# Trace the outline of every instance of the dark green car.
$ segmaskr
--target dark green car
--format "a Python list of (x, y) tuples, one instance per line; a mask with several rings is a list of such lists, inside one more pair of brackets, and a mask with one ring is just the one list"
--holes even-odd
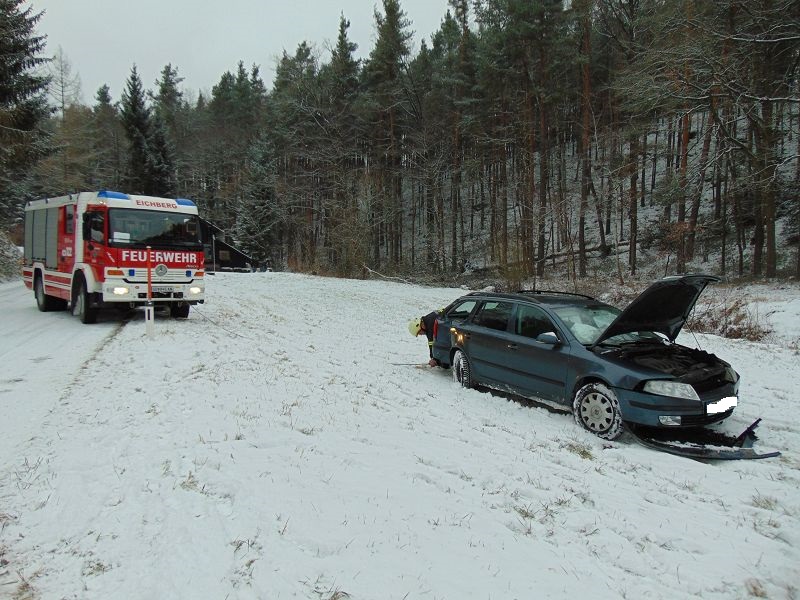
[(438, 319), (433, 354), (442, 366), (453, 366), (453, 378), (465, 387), (480, 385), (570, 407), (577, 423), (604, 439), (614, 439), (622, 433), (624, 422), (657, 427), (699, 427), (730, 417), (738, 400), (739, 376), (728, 363), (705, 351), (674, 343), (703, 288), (719, 279), (705, 274), (667, 277), (654, 283), (623, 311), (587, 296), (555, 292), (530, 292), (508, 293), (474, 292), (460, 298), (446, 308)]

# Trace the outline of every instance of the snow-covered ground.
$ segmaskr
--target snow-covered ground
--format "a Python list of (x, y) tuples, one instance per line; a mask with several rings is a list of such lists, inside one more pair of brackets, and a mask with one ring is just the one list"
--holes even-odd
[[(777, 334), (768, 345), (699, 335), (681, 337), (683, 343), (698, 343), (732, 363), (743, 376), (740, 407), (722, 428), (737, 433), (758, 417), (763, 417), (756, 449), (782, 451), (780, 459), (705, 463), (647, 450), (626, 436), (609, 444), (579, 429), (571, 417), (454, 385), (448, 371), (410, 366), (427, 358), (425, 342), (407, 335), (406, 320), (453, 301), (462, 290), (424, 288), (389, 282), (340, 280), (279, 273), (221, 274), (208, 278), (208, 301), (184, 321), (157, 318), (155, 337), (147, 337), (141, 311), (125, 324), (112, 312), (90, 327), (65, 313), (38, 313), (32, 294), (18, 281), (0, 284), (0, 597), (43, 599), (260, 598), (366, 599), (663, 598), (796, 598), (800, 592), (800, 425), (797, 404), (800, 358)], [(797, 289), (761, 297), (776, 331), (798, 331), (800, 306)]]

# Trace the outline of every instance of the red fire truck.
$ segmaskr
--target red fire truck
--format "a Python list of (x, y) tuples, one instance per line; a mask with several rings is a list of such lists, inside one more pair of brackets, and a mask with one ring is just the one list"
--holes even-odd
[(101, 306), (133, 307), (152, 302), (154, 306), (167, 305), (173, 317), (187, 318), (191, 305), (205, 302), (204, 259), (197, 208), (191, 200), (161, 198), (106, 191), (80, 193), (28, 202), (25, 208), (24, 260), (22, 271), (25, 285), (34, 292), (39, 310), (46, 311), (70, 308), (85, 323), (93, 323)]

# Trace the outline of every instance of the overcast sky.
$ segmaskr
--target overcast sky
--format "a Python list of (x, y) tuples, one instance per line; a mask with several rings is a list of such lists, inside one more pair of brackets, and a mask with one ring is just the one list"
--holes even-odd
[[(350, 20), (349, 38), (358, 45), (357, 56), (366, 57), (375, 43), (374, 9), (383, 5), (379, 0), (29, 0), (35, 11), (46, 11), (36, 29), (38, 33), (47, 35), (46, 55), (54, 55), (60, 46), (72, 67), (80, 76), (84, 101), (92, 105), (97, 88), (108, 84), (113, 98), (118, 100), (134, 62), (146, 88), (152, 89), (164, 65), (170, 62), (184, 79), (183, 86), (193, 99), (198, 91), (210, 91), (225, 71), (235, 72), (239, 59), (249, 68), (254, 63), (260, 65), (263, 79), (270, 89), (276, 62), (284, 49), (291, 54), (304, 39), (317, 48), (325, 61), (327, 49), (336, 42), (340, 13)], [(413, 49), (417, 51), (423, 38), (429, 41), (447, 11), (448, 0), (399, 0), (414, 32)]]

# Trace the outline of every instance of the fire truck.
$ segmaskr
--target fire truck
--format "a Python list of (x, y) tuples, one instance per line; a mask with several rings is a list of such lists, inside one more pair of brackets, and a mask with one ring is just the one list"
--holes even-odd
[(106, 306), (128, 308), (149, 304), (167, 306), (172, 317), (187, 318), (192, 305), (205, 302), (204, 259), (197, 206), (191, 200), (162, 198), (99, 190), (31, 201), (25, 206), (24, 255), (22, 273), (26, 287), (33, 290), (39, 311), (63, 310), (68, 307), (85, 323), (96, 322), (98, 308)]

